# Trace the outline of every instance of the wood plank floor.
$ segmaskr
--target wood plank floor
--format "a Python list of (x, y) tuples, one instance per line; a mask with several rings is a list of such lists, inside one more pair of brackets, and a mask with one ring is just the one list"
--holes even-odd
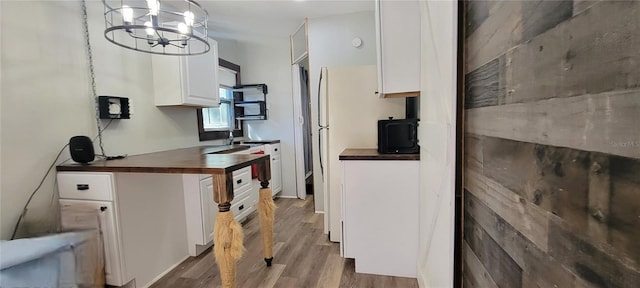
[[(323, 214), (314, 214), (313, 197), (309, 197), (305, 200), (279, 198), (274, 201), (278, 207), (276, 211), (276, 223), (274, 227), (274, 258), (272, 267), (266, 267), (263, 259), (258, 217), (257, 213), (252, 213), (244, 223), (246, 253), (238, 263), (237, 286), (250, 288), (257, 287), (383, 287), (419, 287), (416, 279), (356, 273), (354, 260), (340, 257), (339, 244), (330, 242), (323, 233)], [(192, 256), (151, 286), (152, 288), (209, 287), (220, 287), (219, 271), (211, 249), (197, 257)]]

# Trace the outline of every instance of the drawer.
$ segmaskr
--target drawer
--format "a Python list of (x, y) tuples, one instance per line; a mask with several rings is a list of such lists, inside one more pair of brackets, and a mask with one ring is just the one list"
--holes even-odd
[(265, 146), (267, 146), (266, 153), (272, 155), (277, 155), (281, 154), (281, 148), (280, 143), (277, 143), (273, 144), (269, 144)]
[(246, 216), (247, 212), (251, 210), (252, 204), (251, 206), (250, 195), (247, 195), (243, 198), (238, 199), (236, 203), (231, 205), (230, 210), (233, 214), (234, 218), (238, 219), (243, 217)]
[(113, 193), (114, 189), (113, 180), (113, 174), (109, 173), (73, 173), (59, 172), (57, 176), (58, 185), (60, 197), (62, 199), (98, 200), (105, 201), (113, 201)]
[(250, 167), (246, 167), (235, 171), (233, 171), (233, 185), (234, 191), (239, 191), (237, 190), (243, 189), (251, 185), (252, 178), (251, 177), (251, 171)]
[(250, 194), (253, 189), (252, 190), (252, 185), (244, 187), (241, 189), (234, 190), (234, 200), (231, 201), (232, 205), (236, 203), (240, 199), (242, 199), (250, 195)]

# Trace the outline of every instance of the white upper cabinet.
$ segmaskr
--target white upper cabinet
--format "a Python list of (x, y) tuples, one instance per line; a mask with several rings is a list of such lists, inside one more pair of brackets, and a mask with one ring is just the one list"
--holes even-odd
[(308, 27), (307, 29), (308, 22), (306, 18), (302, 25), (290, 36), (291, 54), (291, 64), (294, 64), (298, 63), (307, 57), (308, 57)]
[(420, 30), (420, 9), (418, 0), (405, 0), (401, 1), (387, 0), (376, 0), (375, 6), (377, 47), (378, 89), (379, 97), (407, 97), (420, 96), (420, 53), (421, 49)]
[(211, 47), (209, 52), (205, 54), (193, 56), (179, 56), (153, 55), (152, 60), (155, 101), (156, 106), (185, 106), (208, 107), (219, 107), (218, 61), (218, 48), (217, 43), (214, 39), (209, 39), (209, 43)]

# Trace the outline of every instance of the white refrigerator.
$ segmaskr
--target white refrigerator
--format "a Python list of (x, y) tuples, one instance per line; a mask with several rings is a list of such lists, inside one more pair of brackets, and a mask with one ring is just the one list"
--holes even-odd
[(377, 74), (376, 65), (367, 66), (322, 68), (319, 86), (317, 130), (319, 137), (318, 149), (323, 183), (322, 184), (325, 207), (325, 225), (333, 242), (341, 242), (342, 236), (342, 204), (341, 198), (342, 176), (342, 166), (338, 158), (339, 154), (346, 148), (377, 148), (377, 121), (391, 117), (398, 119), (405, 118), (405, 98), (395, 98), (387, 99), (381, 98), (375, 93), (377, 89)]

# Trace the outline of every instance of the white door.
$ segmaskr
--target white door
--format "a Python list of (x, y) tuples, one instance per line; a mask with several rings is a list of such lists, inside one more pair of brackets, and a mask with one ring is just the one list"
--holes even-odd
[(302, 68), (297, 64), (293, 64), (292, 67), (293, 102), (294, 108), (294, 131), (295, 159), (296, 191), (298, 199), (306, 199), (305, 177), (304, 146), (304, 126), (305, 124), (302, 112), (302, 103), (301, 98), (303, 94), (300, 92), (302, 92), (300, 72)]

